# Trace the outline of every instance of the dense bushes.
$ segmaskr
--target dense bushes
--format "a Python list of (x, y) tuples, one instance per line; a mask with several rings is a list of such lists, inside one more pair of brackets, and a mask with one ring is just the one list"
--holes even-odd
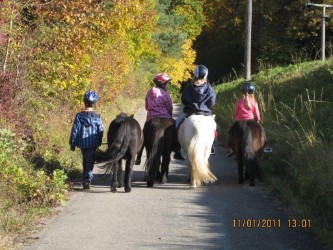
[(23, 158), (30, 142), (18, 139), (16, 135), (7, 129), (0, 129), (0, 187), (1, 191), (0, 198), (0, 215), (1, 227), (6, 234), (20, 232), (26, 228), (27, 222), (35, 220), (33, 214), (39, 211), (43, 208), (48, 208), (65, 202), (68, 186), (66, 182), (67, 176), (63, 170), (54, 170), (51, 175), (47, 175), (43, 169), (35, 170), (29, 161)]

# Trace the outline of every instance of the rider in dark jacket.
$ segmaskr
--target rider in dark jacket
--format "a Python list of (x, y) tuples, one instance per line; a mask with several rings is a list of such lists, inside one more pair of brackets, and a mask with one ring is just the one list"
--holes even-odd
[(186, 116), (194, 114), (205, 115), (211, 115), (211, 109), (214, 104), (215, 106), (216, 95), (211, 85), (207, 82), (208, 70), (204, 65), (198, 65), (194, 72), (195, 77), (193, 82), (189, 83), (183, 90), (181, 100), (184, 105), (183, 112), (177, 119), (176, 124), (177, 129), (181, 122)]
[[(202, 65), (198, 65), (194, 72), (194, 81), (190, 83), (183, 89), (182, 94), (181, 100), (184, 105), (183, 112), (177, 119), (175, 123), (176, 128), (178, 128), (181, 122), (188, 116), (194, 114), (199, 115), (203, 115), (207, 116), (212, 114), (211, 109), (215, 104), (216, 99), (216, 95), (211, 85), (207, 82), (208, 70), (206, 66)], [(183, 158), (179, 150), (174, 156), (175, 159), (183, 159)], [(213, 147), (212, 153), (214, 149)]]
[(192, 114), (211, 115), (211, 107), (215, 104), (216, 96), (216, 95), (209, 83), (205, 82), (201, 85), (197, 85), (196, 82), (194, 82), (190, 84), (184, 89), (183, 94), (181, 99), (184, 106), (183, 112), (187, 114)]

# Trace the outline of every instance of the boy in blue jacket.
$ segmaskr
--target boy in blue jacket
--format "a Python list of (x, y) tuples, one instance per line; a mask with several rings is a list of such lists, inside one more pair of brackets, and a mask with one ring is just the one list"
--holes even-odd
[(84, 101), (85, 108), (82, 112), (77, 113), (73, 124), (69, 141), (71, 151), (75, 151), (76, 146), (81, 149), (83, 161), (83, 184), (82, 182), (83, 189), (90, 189), (90, 186), (93, 175), (94, 160), (94, 156), (97, 148), (101, 145), (103, 136), (104, 128), (102, 121), (99, 115), (93, 111), (93, 107), (98, 99), (98, 95), (93, 91), (87, 91), (84, 95), (83, 99)]

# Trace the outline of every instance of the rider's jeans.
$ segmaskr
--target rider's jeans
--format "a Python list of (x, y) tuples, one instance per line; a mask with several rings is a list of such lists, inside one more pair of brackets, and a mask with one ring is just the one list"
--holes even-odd
[(182, 121), (183, 120), (186, 118), (187, 114), (185, 113), (181, 113), (178, 117), (175, 122), (175, 126), (177, 129), (179, 125)]

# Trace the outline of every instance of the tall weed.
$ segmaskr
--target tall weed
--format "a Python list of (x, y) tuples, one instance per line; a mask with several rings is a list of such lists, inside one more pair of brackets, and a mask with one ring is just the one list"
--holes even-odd
[[(302, 216), (313, 219), (314, 228), (321, 231), (321, 234), (331, 234), (333, 237), (333, 213), (331, 212), (333, 201), (333, 188), (331, 184), (333, 177), (333, 170), (331, 167), (333, 159), (332, 146), (329, 139), (324, 135), (328, 132), (317, 128), (321, 121), (317, 121), (318, 113), (326, 107), (327, 103), (322, 100), (322, 93), (317, 96), (314, 90), (310, 95), (310, 90), (306, 90), (306, 97), (301, 95), (294, 100), (293, 107), (281, 102), (278, 109), (276, 109), (275, 132), (273, 135), (275, 141), (279, 142), (274, 152), (275, 158), (278, 157), (283, 161), (277, 161), (272, 164), (265, 164), (266, 168), (274, 174), (272, 178), (273, 186), (282, 192), (282, 194)], [(325, 239), (326, 243), (332, 244), (332, 237)]]

